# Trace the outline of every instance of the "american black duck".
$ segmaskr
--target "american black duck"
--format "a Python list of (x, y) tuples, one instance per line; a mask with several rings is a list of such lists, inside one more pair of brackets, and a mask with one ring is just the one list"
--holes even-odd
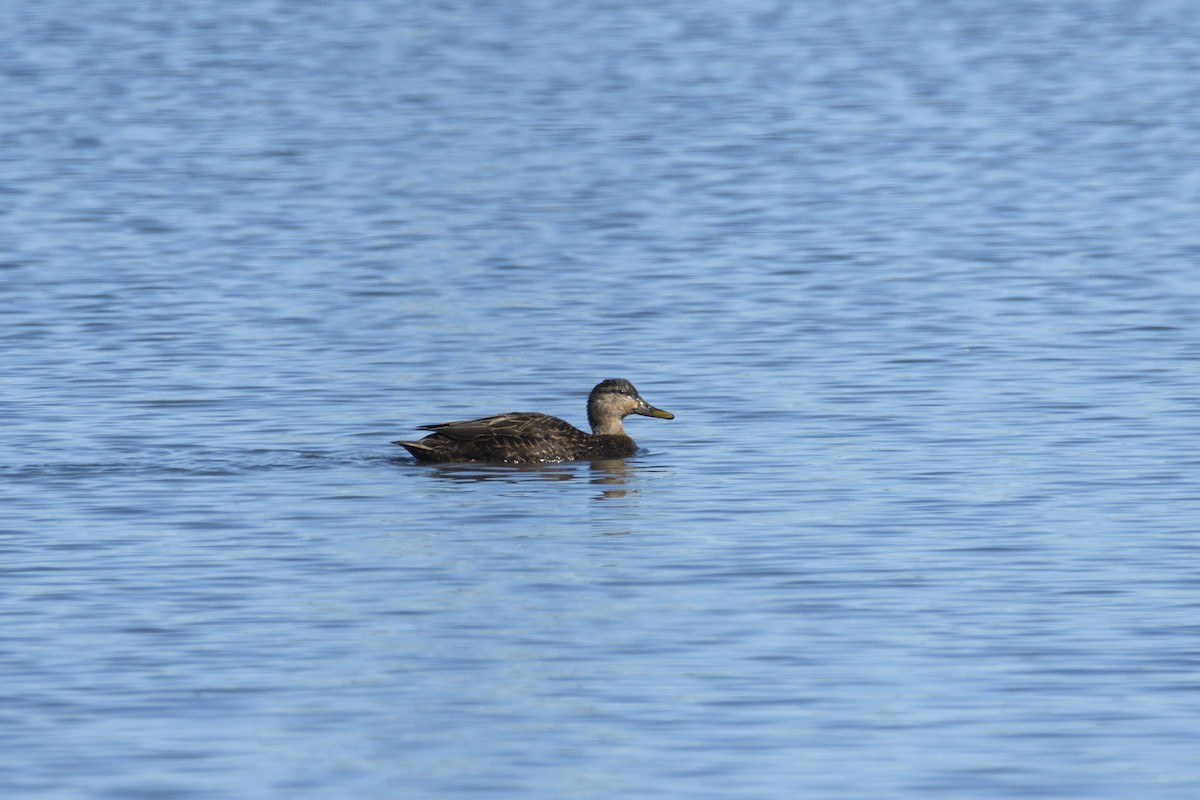
[(651, 406), (639, 395), (632, 383), (624, 379), (609, 379), (601, 382), (590, 393), (587, 406), (588, 419), (593, 432), (589, 434), (556, 417), (536, 412), (515, 412), (469, 420), (423, 425), (418, 428), (434, 432), (418, 441), (394, 441), (420, 461), (439, 462), (485, 461), (517, 464), (542, 463), (595, 458), (618, 458), (632, 455), (637, 449), (635, 442), (624, 430), (621, 420), (631, 413), (673, 420), (673, 414)]

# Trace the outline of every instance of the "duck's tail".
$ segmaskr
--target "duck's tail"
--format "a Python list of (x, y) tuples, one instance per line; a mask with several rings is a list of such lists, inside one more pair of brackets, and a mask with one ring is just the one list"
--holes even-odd
[(391, 443), (405, 448), (419, 461), (436, 461), (440, 460), (436, 451), (429, 446), (419, 441), (410, 441), (396, 440)]

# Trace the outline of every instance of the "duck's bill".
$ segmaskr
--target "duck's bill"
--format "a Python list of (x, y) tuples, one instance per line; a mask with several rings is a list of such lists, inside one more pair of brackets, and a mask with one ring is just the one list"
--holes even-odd
[(641, 415), (665, 419), (674, 419), (674, 414), (654, 407), (642, 401), (634, 412)]

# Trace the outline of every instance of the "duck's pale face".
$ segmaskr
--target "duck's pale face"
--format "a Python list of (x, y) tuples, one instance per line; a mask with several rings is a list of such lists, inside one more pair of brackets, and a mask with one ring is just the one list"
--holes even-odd
[(589, 398), (588, 415), (594, 433), (599, 435), (624, 434), (621, 419), (631, 414), (636, 414), (667, 419), (672, 419), (674, 415), (649, 405), (628, 381), (608, 381), (598, 387)]

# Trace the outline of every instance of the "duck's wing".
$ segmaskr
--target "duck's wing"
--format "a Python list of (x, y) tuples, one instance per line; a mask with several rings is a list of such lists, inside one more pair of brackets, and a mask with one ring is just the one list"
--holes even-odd
[(423, 442), (433, 444), (441, 437), (447, 451), (452, 450), (457, 458), (488, 461), (528, 462), (561, 460), (569, 457), (589, 436), (560, 418), (534, 412), (515, 412), (481, 418), (420, 426), (424, 430), (434, 431)]
[(562, 419), (537, 412), (513, 412), (475, 419), (440, 423), (418, 426), (422, 430), (428, 430), (459, 441), (478, 441), (482, 439), (499, 438), (521, 441), (537, 442), (548, 438), (568, 436), (582, 432)]

